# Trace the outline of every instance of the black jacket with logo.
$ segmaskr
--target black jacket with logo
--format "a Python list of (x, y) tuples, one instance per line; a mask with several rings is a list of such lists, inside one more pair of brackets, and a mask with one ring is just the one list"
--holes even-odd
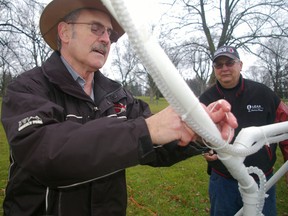
[[(238, 123), (238, 127), (235, 131), (234, 139), (243, 127), (244, 128), (251, 126), (260, 126), (288, 120), (288, 111), (287, 107), (273, 91), (263, 84), (246, 79), (241, 76), (238, 85), (234, 88), (230, 89), (226, 89), (221, 86), (219, 82), (218, 82), (202, 94), (199, 99), (203, 103), (207, 105), (219, 99), (225, 99), (231, 104), (233, 113), (237, 119)], [(244, 162), (246, 167), (255, 166), (261, 169), (266, 175), (272, 172), (274, 164), (276, 160), (276, 151), (277, 145), (265, 146), (256, 153), (247, 157)], [(212, 162), (208, 162), (208, 171), (209, 175), (212, 169), (219, 174), (225, 177), (231, 177), (229, 172), (220, 160), (217, 160)], [(288, 160), (288, 140), (281, 142), (280, 146), (285, 160)]]
[(4, 204), (4, 216), (36, 216), (41, 215), (84, 216), (88, 215), (107, 216), (114, 215), (120, 216), (126, 214), (127, 199), (125, 175), (125, 168), (141, 164), (145, 164), (153, 166), (169, 166), (198, 153), (193, 146), (179, 147), (175, 142), (155, 148), (152, 142), (144, 119), (152, 114), (145, 102), (136, 99), (119, 84), (103, 76), (100, 71), (95, 72), (94, 81), (94, 88), (95, 102), (89, 97), (72, 77), (62, 62), (58, 52), (54, 52), (50, 58), (40, 67), (35, 68), (22, 74), (9, 85), (6, 95), (3, 99), (2, 110), (2, 121), (10, 147), (11, 152), (10, 159), (11, 163), (8, 182)]

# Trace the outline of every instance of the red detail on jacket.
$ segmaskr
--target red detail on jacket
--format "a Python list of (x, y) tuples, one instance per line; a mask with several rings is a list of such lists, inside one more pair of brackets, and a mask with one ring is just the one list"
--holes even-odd
[[(275, 122), (281, 122), (288, 121), (288, 109), (287, 105), (283, 102), (281, 101), (277, 109), (276, 113), (276, 117)], [(282, 153), (284, 157), (284, 161), (288, 160), (288, 140), (285, 140), (281, 142), (280, 141), (279, 145), (281, 149)]]

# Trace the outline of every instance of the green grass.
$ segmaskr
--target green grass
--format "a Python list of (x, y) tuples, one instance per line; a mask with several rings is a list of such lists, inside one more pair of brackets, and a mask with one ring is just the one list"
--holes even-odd
[(8, 164), (8, 152), (9, 150), (8, 146), (4, 132), (2, 124), (0, 124), (0, 200), (1, 202), (4, 195), (4, 189), (7, 182), (7, 178)]
[[(185, 216), (205, 216), (209, 215), (208, 182), (208, 176), (206, 173), (206, 163), (201, 155), (185, 160), (171, 167), (165, 168), (154, 168), (147, 166), (138, 166), (127, 169), (128, 204), (127, 216), (170, 216), (174, 215)], [(8, 159), (8, 146), (2, 126), (0, 123), (0, 205), (2, 206), (4, 195), (4, 189), (7, 183)], [(287, 206), (288, 200), (286, 184), (283, 177), (277, 184), (277, 200), (278, 216), (288, 216), (288, 210)], [(150, 106), (153, 113), (160, 111), (168, 105), (165, 99), (161, 98), (158, 103), (154, 102)], [(277, 150), (278, 159), (275, 165), (276, 170), (280, 167), (283, 162), (280, 150)], [(149, 103), (149, 99), (145, 97), (140, 98)], [(0, 215), (3, 214), (2, 208), (0, 208)], [(1, 105), (1, 97), (0, 102)]]
[[(129, 195), (127, 215), (131, 216), (135, 215), (140, 216), (168, 216), (173, 215), (194, 216), (205, 216), (209, 215), (208, 182), (208, 176), (206, 173), (206, 163), (202, 157), (203, 156), (196, 156), (173, 166), (168, 168), (154, 168), (143, 166), (132, 167), (127, 170), (127, 180)], [(287, 206), (288, 200), (286, 183), (283, 177), (277, 184), (277, 204), (278, 216), (288, 216), (288, 210)], [(277, 150), (278, 158), (275, 167), (277, 170), (283, 161), (280, 150)]]
[(136, 97), (144, 101), (149, 104), (150, 108), (152, 112), (152, 113), (156, 113), (160, 111), (168, 106), (168, 102), (163, 98), (159, 98), (159, 100), (154, 100), (151, 104), (150, 99), (151, 98), (142, 96), (140, 97)]
[(129, 195), (128, 199), (129, 203), (127, 213), (128, 216), (137, 215), (144, 215), (142, 216), (154, 215), (208, 215), (209, 209), (209, 201), (207, 193), (207, 183), (208, 177), (205, 171), (206, 169), (206, 162), (204, 162), (202, 156), (197, 156), (181, 162), (171, 167), (165, 168), (154, 168), (146, 166), (138, 166), (127, 170), (127, 182)]
[[(0, 215), (3, 215), (2, 205), (5, 193), (5, 187), (7, 183), (7, 178), (9, 162), (8, 160), (9, 150), (7, 142), (5, 133), (4, 132), (2, 124), (0, 122), (0, 207)], [(0, 112), (1, 114), (1, 110), (2, 98), (0, 98)]]

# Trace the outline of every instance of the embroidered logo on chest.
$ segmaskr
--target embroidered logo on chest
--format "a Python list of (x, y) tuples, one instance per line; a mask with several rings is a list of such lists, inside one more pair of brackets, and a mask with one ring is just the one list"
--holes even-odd
[(248, 112), (263, 112), (264, 111), (264, 107), (261, 105), (247, 105), (247, 108)]

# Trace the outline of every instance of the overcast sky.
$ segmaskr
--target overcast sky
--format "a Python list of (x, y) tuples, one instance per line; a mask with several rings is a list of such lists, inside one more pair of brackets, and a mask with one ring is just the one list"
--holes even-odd
[[(157, 0), (125, 0), (125, 4), (128, 6), (132, 13), (135, 13), (133, 17), (135, 17), (138, 19), (147, 21), (147, 19), (150, 20), (158, 20), (161, 14), (161, 9), (159, 6), (159, 1)], [(47, 4), (52, 1), (50, 0), (42, 0), (42, 2), (47, 3)]]
[[(163, 4), (160, 4), (161, 0), (125, 0), (125, 4), (127, 5), (130, 12), (132, 16), (136, 21), (141, 23), (142, 22), (150, 24), (157, 24), (160, 20), (161, 16), (165, 11)], [(247, 70), (254, 62), (255, 61), (250, 58), (255, 59), (255, 57), (251, 56), (249, 56), (240, 51), (241, 60), (244, 62), (243, 69), (243, 71)], [(105, 70), (109, 70), (111, 59), (111, 55), (110, 55), (106, 64), (103, 69)], [(43, 2), (48, 4), (52, 0), (42, 0)]]

